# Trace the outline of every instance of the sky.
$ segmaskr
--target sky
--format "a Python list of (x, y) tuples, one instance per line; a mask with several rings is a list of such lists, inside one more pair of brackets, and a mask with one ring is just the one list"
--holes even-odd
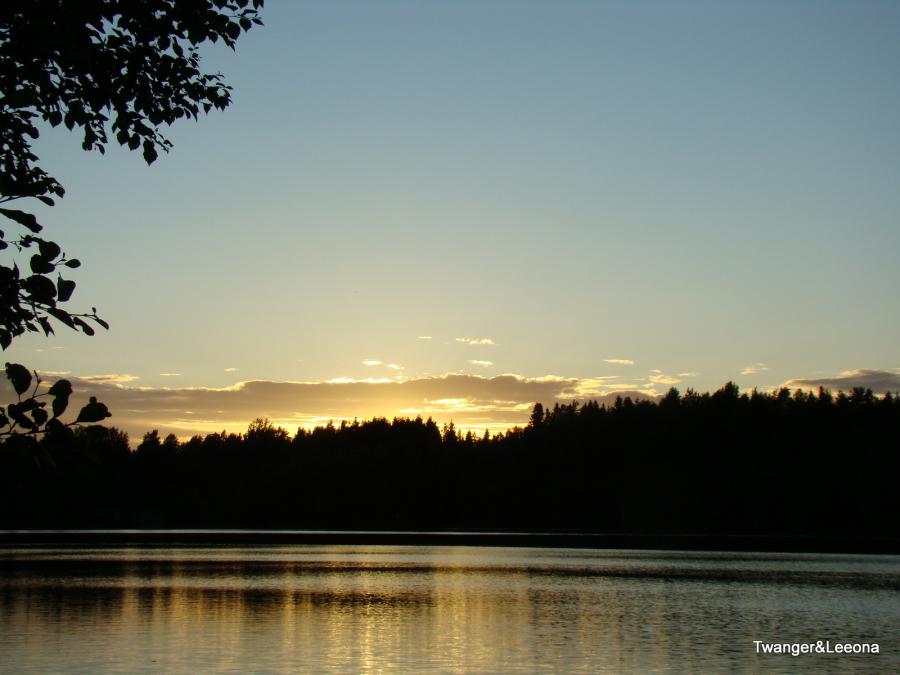
[(524, 424), (532, 405), (629, 393), (653, 396), (670, 388), (713, 390), (730, 380), (747, 389), (787, 385), (900, 389), (900, 83), (900, 4), (893, 2), (430, 2), (267, 2), (262, 15), (266, 25), (241, 37), (234, 53), (223, 47), (204, 50), (204, 68), (222, 72), (234, 90), (231, 108), (167, 130), (175, 149), (148, 168), (138, 154), (111, 147), (105, 156), (82, 152), (78, 135), (47, 129), (35, 146), (42, 166), (65, 185), (68, 194), (55, 208), (33, 207), (49, 236), (82, 262), (71, 310), (95, 307), (112, 328), (91, 338), (60, 327), (55, 337), (19, 337), (4, 356), (47, 375), (71, 377), (80, 395), (98, 393), (114, 413), (109, 421), (137, 438), (151, 427), (181, 435), (243, 429), (254, 417), (267, 416), (288, 427), (343, 418), (421, 414), (479, 429)]

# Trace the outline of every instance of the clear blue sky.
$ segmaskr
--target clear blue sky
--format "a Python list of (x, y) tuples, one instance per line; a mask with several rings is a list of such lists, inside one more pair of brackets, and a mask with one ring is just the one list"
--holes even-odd
[[(236, 51), (208, 49), (206, 66), (224, 72), (235, 93), (229, 110), (171, 129), (174, 151), (148, 168), (136, 153), (85, 154), (77, 138), (61, 130), (45, 133), (37, 147), (44, 164), (69, 190), (59, 207), (40, 210), (41, 220), (67, 251), (83, 259), (73, 306), (96, 306), (113, 329), (92, 339), (60, 330), (56, 339), (19, 338), (6, 357), (47, 370), (135, 376), (128, 387), (221, 387), (248, 380), (319, 382), (336, 378), (416, 378), (453, 373), (614, 379), (630, 389), (715, 388), (730, 378), (746, 388), (775, 386), (796, 378), (825, 378), (862, 368), (900, 373), (900, 77), (900, 4), (893, 2), (292, 2), (267, 0), (264, 26), (241, 38)], [(456, 338), (489, 339), (495, 344), (469, 344)]]

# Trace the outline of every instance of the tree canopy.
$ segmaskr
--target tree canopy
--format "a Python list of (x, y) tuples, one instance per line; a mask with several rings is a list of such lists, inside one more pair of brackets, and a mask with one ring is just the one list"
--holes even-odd
[(847, 393), (788, 391), (741, 393), (732, 382), (711, 393), (671, 391), (658, 402), (620, 398), (612, 406), (590, 402), (536, 406), (527, 427), (491, 436), (475, 434), (420, 418), (371, 419), (298, 430), (294, 437), (266, 420), (255, 420), (245, 434), (217, 433), (184, 441), (150, 431), (132, 453), (123, 433), (91, 428), (40, 438), (17, 436), (6, 440), (0, 456), (0, 528), (240, 528), (323, 530), (586, 532), (655, 535), (727, 535), (788, 537), (781, 545), (806, 547), (811, 538), (853, 540), (891, 538), (895, 549), (900, 533), (900, 494), (895, 486), (900, 463), (900, 398), (859, 388)]
[[(199, 49), (204, 43), (221, 41), (233, 49), (240, 35), (259, 23), (262, 0), (7, 0), (0, 5), (0, 204), (30, 197), (52, 206), (65, 192), (60, 182), (41, 167), (31, 144), (39, 136), (42, 124), (81, 132), (83, 149), (104, 152), (111, 138), (131, 150), (141, 149), (145, 162), (151, 163), (172, 146), (160, 129), (182, 118), (196, 118), (214, 108), (223, 109), (231, 103), (230, 91), (221, 74), (202, 72)], [(0, 213), (28, 232), (17, 238), (0, 231), (0, 248), (34, 249), (24, 273), (17, 265), (0, 265), (0, 347), (7, 348), (15, 337), (29, 331), (54, 332), (50, 318), (90, 335), (94, 329), (83, 319), (88, 318), (107, 328), (95, 311), (76, 315), (59, 306), (70, 299), (76, 284), (62, 277), (62, 268), (78, 268), (79, 260), (66, 258), (59, 245), (38, 235), (43, 230), (34, 215), (18, 209), (0, 208)]]
[[(230, 90), (219, 73), (203, 73), (199, 49), (204, 43), (221, 41), (233, 50), (241, 34), (262, 23), (259, 14), (264, 0), (5, 0), (0, 5), (0, 205), (0, 212), (17, 231), (12, 236), (0, 229), (0, 249), (31, 253), (27, 261), (0, 261), (0, 348), (7, 349), (15, 338), (27, 332), (54, 333), (52, 319), (91, 336), (95, 330), (86, 319), (108, 329), (95, 308), (81, 314), (62, 307), (73, 295), (76, 283), (62, 276), (82, 263), (66, 255), (58, 243), (41, 236), (43, 228), (33, 213), (4, 206), (9, 202), (32, 198), (52, 207), (66, 193), (60, 182), (41, 167), (32, 144), (46, 127), (64, 126), (81, 134), (83, 150), (104, 152), (111, 137), (130, 150), (140, 150), (148, 165), (173, 146), (161, 130), (182, 118), (198, 119), (200, 114), (227, 107), (231, 103)], [(32, 374), (22, 364), (6, 363), (6, 373), (19, 400), (0, 409), (0, 437), (20, 433), (60, 432), (75, 424), (101, 421), (110, 415), (105, 405), (92, 398), (74, 421), (64, 426), (58, 418), (66, 408), (72, 389), (68, 380), (57, 381), (46, 393), (38, 394), (39, 376), (34, 372), (34, 391), (30, 393)], [(47, 411), (45, 397), (52, 398), (52, 417)]]

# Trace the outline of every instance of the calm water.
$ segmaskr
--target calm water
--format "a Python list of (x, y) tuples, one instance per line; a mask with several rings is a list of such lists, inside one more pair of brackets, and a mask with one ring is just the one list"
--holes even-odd
[[(669, 672), (900, 672), (900, 558), (892, 556), (770, 555), (554, 549), (299, 545), (295, 546), (55, 548), (45, 546), (0, 550), (0, 668), (5, 672), (240, 672), (331, 671), (354, 672), (438, 671)], [(881, 655), (756, 655), (753, 640), (800, 642), (823, 640), (879, 643)]]

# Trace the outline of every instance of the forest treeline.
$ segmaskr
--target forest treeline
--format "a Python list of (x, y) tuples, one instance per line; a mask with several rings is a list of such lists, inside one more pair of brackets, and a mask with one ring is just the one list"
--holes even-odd
[(123, 431), (98, 426), (37, 438), (10, 437), (0, 449), (0, 528), (244, 528), (426, 530), (472, 529), (620, 533), (760, 534), (899, 537), (900, 397), (858, 389), (845, 393), (787, 391), (742, 393), (730, 382), (714, 393), (672, 390), (657, 402), (620, 399), (608, 407), (594, 402), (535, 406), (528, 426), (493, 435), (460, 434), (449, 424), (442, 428), (430, 419), (379, 418), (289, 433), (259, 419), (244, 434), (216, 433), (182, 442), (150, 431), (134, 449)]

